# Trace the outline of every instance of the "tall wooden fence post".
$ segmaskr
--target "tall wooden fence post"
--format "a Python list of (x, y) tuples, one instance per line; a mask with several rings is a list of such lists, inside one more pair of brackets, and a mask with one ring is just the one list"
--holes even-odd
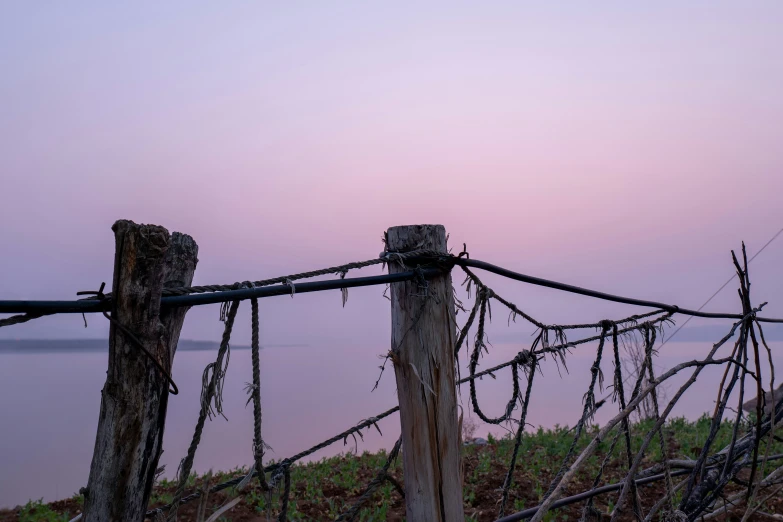
[[(84, 504), (83, 521), (88, 522), (143, 521), (161, 451), (168, 397), (169, 384), (166, 377), (121, 328), (111, 323), (107, 379), (103, 389), (100, 414), (95, 446)], [(171, 237), (165, 228), (153, 225), (138, 225), (130, 221), (120, 220), (113, 225), (116, 243), (112, 296), (112, 318), (133, 333), (164, 368), (171, 372), (174, 353), (187, 309), (183, 308), (161, 311), (160, 302), (163, 286), (190, 286), (197, 262), (198, 246), (190, 236), (175, 232)]]
[[(401, 422), (406, 509), (406, 519), (410, 522), (460, 522), (464, 520), (462, 485), (460, 477), (460, 460), (454, 352), (456, 326), (452, 284), (450, 273), (428, 280), (425, 286), (419, 280), (391, 284), (392, 318), (392, 358), (395, 370)], [(387, 249), (391, 252), (404, 252), (419, 249), (429, 249), (447, 253), (445, 228), (439, 224), (391, 227), (387, 232)], [(389, 262), (390, 273), (407, 270), (394, 261)]]

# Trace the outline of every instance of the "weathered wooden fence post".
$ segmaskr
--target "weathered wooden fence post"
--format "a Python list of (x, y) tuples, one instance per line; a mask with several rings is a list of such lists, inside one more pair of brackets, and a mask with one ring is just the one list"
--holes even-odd
[[(392, 318), (392, 358), (395, 370), (400, 411), (407, 521), (412, 522), (460, 522), (464, 520), (462, 487), (460, 476), (460, 454), (458, 426), (454, 351), (456, 326), (452, 284), (450, 273), (428, 280), (426, 286), (417, 280), (391, 284)], [(391, 252), (404, 252), (419, 249), (430, 249), (447, 253), (445, 228), (439, 224), (391, 227), (387, 232), (387, 249)], [(394, 261), (390, 261), (389, 272), (393, 273), (406, 270)]]
[[(161, 451), (170, 383), (163, 374), (120, 328), (113, 323), (110, 328), (109, 361), (106, 384), (103, 389), (100, 414), (95, 446), (84, 504), (84, 522), (143, 521)], [(135, 335), (169, 373), (187, 308), (180, 308), (161, 311), (160, 300), (163, 286), (190, 286), (197, 262), (198, 246), (190, 236), (175, 232), (171, 237), (165, 228), (153, 225), (138, 225), (130, 221), (120, 220), (113, 225), (116, 246), (112, 293), (112, 317)]]

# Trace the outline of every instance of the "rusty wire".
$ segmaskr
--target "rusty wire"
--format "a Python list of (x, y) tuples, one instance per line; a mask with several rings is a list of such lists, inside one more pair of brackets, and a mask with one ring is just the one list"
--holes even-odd
[[(456, 358), (478, 316), (478, 327), (469, 361), (470, 376), (458, 380), (458, 384), (469, 383), (472, 408), (483, 421), (492, 424), (512, 423), (512, 413), (521, 405), (511, 460), (501, 491), (499, 517), (504, 517), (537, 367), (544, 357), (551, 356), (566, 368), (566, 355), (577, 345), (598, 341), (595, 363), (591, 367), (591, 382), (583, 398), (584, 406), (571, 446), (547, 492), (532, 516), (535, 522), (556, 505), (564, 487), (595, 446), (595, 441), (619, 426), (610, 450), (593, 483), (593, 492), (598, 491), (602, 472), (616, 444), (623, 437), (628, 471), (611, 517), (616, 520), (630, 498), (635, 517), (641, 521), (644, 516), (635, 491), (640, 462), (653, 436), (658, 435), (661, 441), (663, 476), (666, 481), (667, 495), (657, 509), (673, 499), (673, 487), (662, 427), (674, 405), (706, 365), (725, 364), (726, 369), (710, 431), (699, 456), (682, 485), (686, 486), (680, 506), (670, 506), (671, 515), (693, 521), (713, 505), (726, 485), (745, 467), (751, 467), (746, 497), (749, 507), (757, 473), (759, 449), (763, 437), (770, 433), (783, 412), (773, 407), (769, 415), (762, 415), (764, 406), (759, 344), (756, 338), (755, 326), (764, 345), (760, 322), (783, 322), (757, 316), (763, 305), (755, 308), (751, 306), (747, 256), (743, 245), (743, 264), (732, 254), (740, 284), (741, 314), (708, 313), (684, 309), (668, 304), (621, 297), (527, 276), (469, 258), (425, 250), (404, 253), (386, 252), (376, 259), (254, 282), (164, 289), (164, 299), (207, 292), (230, 295), (244, 287), (254, 288), (279, 283), (295, 293), (294, 281), (329, 274), (338, 274), (342, 282), (348, 270), (392, 262), (416, 265), (412, 276), (426, 287), (422, 263), (448, 271), (459, 265), (466, 274), (466, 289), (476, 286), (475, 301), (453, 349)], [(655, 308), (649, 312), (620, 319), (581, 324), (556, 325), (540, 322), (481, 282), (469, 268), (480, 268), (516, 280), (605, 300)], [(715, 344), (706, 359), (682, 364), (656, 378), (651, 363), (657, 331), (671, 322), (674, 314), (738, 319), (727, 336)], [(257, 296), (248, 295), (253, 305), (253, 383), (250, 391), (254, 406), (254, 463), (262, 488), (283, 486), (279, 520), (286, 520), (290, 491), (290, 467), (299, 460), (335, 442), (362, 435), (362, 430), (377, 425), (379, 420), (397, 411), (396, 407), (369, 419), (309, 449), (270, 466), (263, 467), (263, 440), (260, 434), (260, 401), (257, 358), (258, 326)], [(200, 413), (192, 443), (180, 467), (179, 485), (172, 504), (147, 512), (148, 517), (168, 511), (169, 520), (175, 518), (178, 506), (201, 496), (199, 491), (185, 497), (184, 489), (206, 418), (222, 412), (220, 393), (228, 359), (230, 337), (239, 299), (221, 307), (226, 326), (217, 361), (205, 368)], [(488, 349), (486, 338), (487, 319), (492, 320), (491, 299), (508, 309), (510, 321), (520, 317), (536, 327), (538, 332), (529, 350), (520, 351), (513, 359), (489, 369), (478, 371), (480, 358)], [(613, 393), (617, 398), (619, 413), (574, 460), (577, 444), (596, 411), (595, 386), (604, 387), (600, 366), (607, 336), (611, 336), (614, 359)], [(741, 415), (737, 413), (729, 446), (716, 454), (711, 450), (732, 390), (739, 382), (740, 412), (745, 390), (745, 376), (754, 378), (758, 397), (756, 422), (744, 435), (740, 435)], [(479, 406), (475, 381), (507, 367), (512, 369), (512, 396), (500, 417), (488, 417)], [(630, 398), (626, 404), (618, 337), (639, 332), (645, 337), (645, 361)], [(656, 422), (635, 455), (631, 446), (629, 416), (649, 393), (653, 397)], [(696, 367), (692, 375), (661, 413), (658, 408), (656, 389), (662, 382), (690, 367)], [(401, 448), (398, 440), (385, 467), (368, 486), (359, 503), (345, 515), (353, 517), (387, 476), (388, 466)], [(54, 313), (45, 307), (0, 320), (0, 326), (16, 324)], [(714, 359), (714, 354), (734, 333), (737, 328), (741, 331), (730, 358)], [(600, 334), (574, 341), (568, 341), (567, 331), (597, 329)], [(239, 483), (244, 476), (213, 486), (209, 491), (218, 491)], [(525, 397), (520, 396), (519, 367), (524, 369), (527, 380)], [(108, 319), (133, 340), (133, 334), (102, 310)], [(99, 291), (96, 298), (106, 307), (110, 296)], [(584, 517), (590, 512), (593, 494), (583, 510)], [(268, 486), (264, 477), (267, 472), (273, 473)], [(387, 282), (381, 275), (373, 285)], [(502, 520), (519, 520), (515, 514)], [(641, 386), (646, 374), (648, 386)], [(754, 371), (747, 366), (752, 359)], [(170, 382), (168, 372), (161, 370)]]

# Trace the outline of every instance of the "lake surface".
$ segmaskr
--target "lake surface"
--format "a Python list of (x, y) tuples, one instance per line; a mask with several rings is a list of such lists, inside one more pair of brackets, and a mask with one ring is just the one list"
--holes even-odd
[[(0, 507), (11, 507), (33, 499), (52, 500), (69, 496), (86, 484), (95, 439), (101, 392), (105, 379), (107, 352), (94, 350), (51, 353), (52, 343), (39, 340), (36, 348), (23, 352), (0, 349)], [(380, 355), (389, 348), (381, 346), (339, 346), (267, 346), (261, 353), (263, 420), (264, 439), (274, 448), (268, 458), (280, 459), (309, 447), (397, 404), (393, 370), (389, 364), (378, 389), (370, 393), (379, 373)], [(245, 383), (252, 380), (250, 350), (233, 348), (224, 391), (224, 408), (228, 421), (218, 417), (207, 424), (195, 461), (195, 470), (201, 472), (249, 465), (252, 461), (252, 407), (246, 407)], [(573, 425), (582, 411), (582, 397), (588, 384), (595, 345), (582, 345), (568, 357), (568, 372), (549, 358), (541, 366), (542, 374), (537, 376), (527, 422), (534, 426)], [(166, 476), (172, 477), (190, 442), (198, 413), (202, 370), (215, 357), (217, 343), (204, 343), (199, 350), (179, 350), (173, 375), (181, 393), (170, 398), (161, 464), (166, 464)], [(713, 407), (722, 368), (708, 367), (672, 413), (694, 418)], [(347, 451), (374, 451), (392, 446), (400, 433), (397, 413), (379, 422), (382, 436), (374, 429), (367, 430), (356, 446), (351, 438), (347, 447), (340, 442), (313, 455), (317, 459)], [(489, 416), (501, 415), (510, 393), (510, 371), (499, 371), (496, 380), (486, 378), (478, 384), (479, 402)], [(659, 372), (683, 361), (703, 357), (710, 348), (709, 342), (666, 343), (657, 360)], [(509, 359), (524, 346), (517, 344), (495, 344), (481, 362), (482, 369)], [(783, 369), (782, 342), (771, 343), (776, 365)], [(596, 417), (602, 423), (616, 412), (616, 405), (606, 404)], [(606, 351), (602, 366), (608, 385), (611, 381), (611, 351)], [(688, 370), (666, 387), (669, 398), (690, 374)], [(488, 431), (503, 433), (503, 428), (481, 426), (475, 435), (485, 437)], [(467, 384), (461, 393), (466, 415), (470, 410)], [(727, 356), (731, 348), (726, 345), (718, 355)]]

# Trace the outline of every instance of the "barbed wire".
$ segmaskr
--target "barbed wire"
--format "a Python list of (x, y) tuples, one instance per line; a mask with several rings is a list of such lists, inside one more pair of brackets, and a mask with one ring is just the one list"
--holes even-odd
[[(514, 392), (502, 420), (490, 419), (499, 423), (507, 420), (514, 408), (518, 391), (518, 374), (516, 370), (519, 364), (525, 367), (530, 366), (528, 372), (528, 386), (526, 396), (522, 402), (523, 410), (517, 431), (517, 441), (521, 437), (525, 424), (525, 418), (532, 388), (532, 378), (535, 373), (535, 364), (540, 356), (550, 353), (558, 353), (573, 346), (594, 340), (590, 337), (576, 341), (569, 342), (561, 332), (567, 329), (578, 329), (601, 328), (602, 332), (598, 339), (604, 338), (608, 329), (612, 327), (615, 338), (621, 332), (633, 331), (642, 328), (652, 328), (668, 320), (672, 313), (663, 311), (655, 311), (639, 316), (633, 316), (615, 321), (603, 321), (596, 323), (572, 325), (568, 328), (546, 325), (531, 318), (531, 323), (539, 326), (541, 330), (531, 349), (519, 353), (512, 359), (481, 372), (476, 371), (475, 357), (471, 362), (471, 373), (468, 377), (458, 380), (459, 385), (468, 382), (473, 384), (475, 380), (510, 366), (515, 384)], [(285, 476), (293, 463), (341, 439), (345, 442), (349, 436), (361, 435), (361, 430), (373, 425), (381, 432), (377, 425), (378, 420), (395, 412), (400, 408), (395, 407), (375, 417), (369, 419), (299, 454), (283, 460), (275, 466), (264, 469), (263, 474), (269, 472), (273, 473), (272, 484), (278, 483), (280, 478)], [(523, 317), (529, 317), (514, 305), (505, 300), (483, 284), (476, 276), (465, 269), (469, 276), (469, 280), (478, 286), (476, 307), (480, 309), (480, 323), (485, 323), (489, 298), (496, 298), (513, 312)], [(503, 486), (500, 510), (500, 517), (504, 513), (520, 443), (516, 443), (512, 456), (512, 461)], [(280, 519), (285, 521), (290, 485), (282, 493)], [(479, 353), (486, 347), (483, 343), (482, 325), (473, 352)], [(546, 333), (553, 330), (559, 333), (555, 337), (562, 342), (554, 345), (548, 342)], [(475, 411), (480, 412), (474, 386), (471, 398)], [(228, 481), (222, 485), (215, 486), (213, 490), (228, 487), (236, 481)], [(182, 499), (182, 502), (193, 500), (199, 496), (198, 492)], [(621, 330), (617, 328), (617, 324), (628, 324), (632, 325)], [(639, 319), (649, 319), (640, 325)], [(371, 494), (372, 489), (368, 487), (366, 494)], [(464, 339), (465, 335), (460, 335), (460, 339)]]
[[(582, 520), (591, 513), (594, 494), (620, 490), (611, 518), (616, 521), (630, 500), (635, 519), (645, 517), (636, 489), (638, 482), (651, 478), (638, 469), (648, 446), (656, 435), (660, 438), (663, 472), (660, 479), (666, 480), (666, 495), (646, 518), (670, 501), (670, 512), (691, 521), (713, 505), (725, 487), (744, 468), (751, 467), (747, 498), (748, 505), (756, 479), (759, 446), (783, 412), (783, 399), (764, 417), (760, 359), (755, 327), (763, 341), (760, 322), (783, 322), (779, 319), (758, 317), (763, 305), (751, 307), (747, 258), (743, 244), (743, 265), (733, 256), (740, 283), (741, 314), (711, 313), (683, 309), (673, 305), (617, 296), (525, 275), (470, 258), (465, 251), (457, 256), (429, 250), (405, 252), (383, 252), (379, 258), (263, 280), (230, 284), (164, 288), (162, 302), (169, 306), (188, 306), (220, 302), (225, 328), (216, 360), (205, 368), (202, 377), (201, 405), (192, 440), (178, 470), (178, 484), (171, 504), (148, 511), (147, 517), (165, 515), (173, 522), (180, 506), (202, 496), (202, 490), (186, 496), (185, 491), (206, 420), (222, 413), (222, 387), (230, 356), (230, 339), (237, 310), (242, 300), (251, 299), (252, 311), (253, 367), (248, 402), (254, 401), (253, 464), (250, 473), (213, 486), (208, 492), (222, 491), (257, 475), (262, 491), (280, 490), (279, 522), (287, 519), (291, 487), (291, 465), (337, 441), (364, 436), (362, 431), (373, 426), (382, 434), (377, 422), (399, 410), (397, 406), (364, 421), (302, 452), (268, 466), (263, 467), (264, 443), (261, 433), (260, 385), (258, 343), (258, 298), (280, 294), (382, 284), (416, 279), (426, 286), (426, 279), (445, 274), (458, 265), (467, 274), (464, 283), (469, 296), (475, 286), (475, 299), (466, 322), (460, 330), (453, 351), (459, 369), (459, 351), (478, 317), (473, 346), (468, 363), (469, 376), (456, 380), (458, 385), (469, 383), (472, 409), (487, 424), (516, 423), (515, 443), (500, 494), (498, 515), (503, 520), (520, 520), (520, 513), (507, 517), (505, 512), (532, 393), (533, 381), (542, 359), (549, 355), (567, 370), (566, 357), (572, 348), (585, 343), (598, 342), (589, 385), (583, 397), (583, 409), (570, 446), (531, 521), (538, 522), (553, 508), (560, 505), (559, 496), (602, 439), (618, 427), (610, 448), (593, 481), (593, 489), (579, 499), (589, 499), (583, 508)], [(513, 280), (615, 302), (655, 308), (651, 311), (621, 319), (565, 325), (547, 324), (533, 317), (483, 283), (470, 268), (479, 268)], [(675, 404), (707, 365), (726, 365), (718, 394), (719, 398), (707, 438), (686, 480), (674, 487), (671, 478), (680, 474), (671, 472), (662, 427)], [(673, 315), (737, 319), (728, 334), (714, 346), (706, 358), (682, 363), (656, 378), (651, 364), (656, 334), (673, 321)], [(485, 328), (491, 320), (493, 299), (509, 311), (508, 323), (520, 317), (536, 327), (536, 334), (529, 349), (518, 352), (512, 359), (479, 372), (480, 359), (489, 351)], [(101, 291), (96, 298), (71, 302), (0, 301), (0, 313), (10, 310), (24, 314), (0, 320), (0, 327), (18, 324), (50, 314), (101, 311), (105, 316), (112, 296)], [(603, 352), (610, 338), (613, 358), (612, 394), (618, 404), (618, 414), (594, 436), (591, 442), (577, 455), (578, 443), (597, 410), (596, 387), (603, 389), (604, 377), (601, 368)], [(500, 416), (490, 417), (480, 408), (475, 381), (510, 366), (512, 395)], [(639, 333), (645, 338), (644, 362), (628, 401), (625, 395), (619, 337)], [(629, 417), (649, 394), (654, 402), (655, 422), (635, 454), (631, 442)], [(738, 382), (740, 402), (729, 445), (717, 454), (710, 453), (731, 394)], [(604, 470), (619, 440), (623, 440), (627, 473), (621, 487), (603, 490), (599, 485)], [(402, 447), (399, 439), (390, 453), (386, 463), (357, 500), (338, 520), (352, 520), (385, 479), (396, 483), (387, 471)], [(741, 413), (746, 375), (755, 379), (758, 400), (756, 424), (740, 437)], [(657, 386), (688, 368), (694, 368), (692, 375), (660, 413), (657, 401)], [(344, 277), (349, 270), (396, 262), (406, 271), (393, 275), (350, 279)], [(730, 357), (714, 359), (715, 352), (733, 336), (739, 327), (740, 333)], [(569, 341), (568, 331), (598, 330), (599, 334)], [(298, 283), (294, 281), (332, 274), (340, 275), (338, 280)], [(521, 366), (528, 381), (523, 398), (519, 384)], [(674, 490), (685, 487), (681, 502), (674, 507)], [(522, 407), (518, 422), (513, 419), (513, 412)], [(751, 358), (755, 365), (754, 371), (748, 367)]]
[[(706, 477), (702, 472), (722, 419), (722, 413), (734, 383), (740, 381), (740, 403), (745, 380), (738, 377), (740, 371), (759, 380), (761, 368), (757, 363), (755, 373), (747, 368), (749, 331), (753, 329), (754, 319), (761, 306), (754, 309), (750, 308), (749, 283), (747, 272), (747, 259), (744, 255), (745, 265), (741, 268), (735, 257), (735, 264), (741, 279), (740, 295), (743, 305), (743, 316), (723, 339), (714, 345), (707, 358), (698, 364), (691, 377), (680, 389), (649, 431), (634, 459), (629, 459), (629, 466), (625, 482), (612, 514), (612, 520), (616, 520), (624, 508), (624, 503), (629, 496), (636, 502), (635, 487), (635, 473), (654, 434), (661, 434), (660, 429), (674, 405), (695, 380), (704, 365), (728, 363), (734, 367), (733, 376), (719, 404), (719, 409), (713, 417), (710, 432), (693, 469), (689, 475), (686, 491), (680, 504), (673, 512), (684, 520), (694, 520), (710, 505), (716, 500), (725, 486), (743, 467), (756, 458), (750, 459), (749, 454), (757, 455), (758, 446), (764, 433), (761, 417), (745, 437), (741, 452), (734, 449), (740, 424), (739, 414), (733, 424), (731, 443), (728, 447), (725, 466), (711, 470)], [(601, 440), (619, 423), (623, 425), (623, 432), (628, 418), (643, 396), (653, 391), (661, 381), (685, 368), (679, 365), (658, 379), (651, 380), (651, 384), (626, 407), (621, 407), (620, 413), (597, 434), (573, 464), (567, 466), (567, 472), (556, 479), (556, 486), (546, 498), (533, 517), (532, 522), (540, 521), (576, 472), (595, 449), (597, 441)], [(739, 326), (741, 332), (731, 356), (720, 360), (712, 359), (717, 350), (732, 337)], [(775, 421), (775, 405), (765, 424)], [(622, 374), (616, 374), (615, 385), (622, 386)], [(638, 519), (642, 516), (634, 505), (634, 511)], [(698, 487), (694, 486), (696, 477), (701, 477)], [(667, 496), (671, 496), (672, 491), (668, 489)], [(616, 369), (620, 362), (616, 359)]]
[[(265, 297), (303, 291), (318, 291), (385, 284), (414, 279), (422, 275), (414, 271), (351, 279), (341, 277), (348, 270), (397, 261), (404, 267), (406, 261), (435, 266), (439, 269), (424, 272), (425, 278), (441, 275), (443, 270), (449, 271), (453, 266), (478, 268), (514, 280), (608, 301), (657, 309), (688, 316), (711, 318), (742, 319), (742, 314), (703, 312), (680, 307), (676, 305), (614, 295), (519, 273), (487, 262), (430, 250), (416, 250), (408, 252), (385, 252), (378, 258), (306, 272), (251, 282), (239, 282), (228, 285), (209, 285), (185, 287), (167, 287), (163, 289), (162, 306), (194, 306)], [(73, 301), (60, 301), (0, 300), (0, 314), (16, 313), (23, 315), (0, 319), (0, 327), (24, 322), (46, 315), (61, 313), (93, 313), (110, 309), (111, 293), (107, 293), (102, 301), (91, 298)], [(294, 281), (330, 274), (341, 275), (340, 279), (307, 283), (303, 290)], [(758, 322), (783, 323), (783, 318), (756, 317)], [(279, 287), (267, 288), (276, 283), (280, 283)], [(571, 325), (572, 328), (580, 328), (585, 325)]]
[(380, 485), (385, 481), (394, 480), (389, 474), (388, 470), (393, 461), (396, 459), (401, 447), (402, 441), (402, 437), (400, 437), (393, 447), (384, 465), (379, 471), (376, 477), (370, 482), (361, 496), (349, 510), (339, 516), (334, 522), (350, 521), (354, 520), (365, 503), (369, 500)]
[[(348, 437), (361, 435), (361, 431), (372, 426), (382, 435), (381, 431), (378, 425), (379, 421), (399, 411), (399, 405), (385, 411), (367, 419), (350, 428), (280, 462), (264, 468), (264, 473), (275, 473), (283, 467), (288, 467), (304, 458), (341, 440), (346, 444)], [(513, 358), (490, 368), (458, 380), (456, 384), (463, 384), (492, 375), (498, 371), (513, 365), (535, 364), (536, 358), (530, 356), (534, 353), (527, 351), (522, 351)], [(213, 486), (210, 490), (210, 494), (238, 485), (245, 476), (243, 475)], [(547, 350), (558, 350), (589, 342), (591, 338), (547, 347)], [(179, 503), (184, 504), (202, 497), (201, 491), (196, 491), (180, 499)], [(171, 509), (172, 504), (167, 505), (147, 511), (147, 517), (152, 519), (157, 513), (167, 511)], [(617, 323), (629, 322), (630, 318), (617, 320)], [(524, 416), (519, 427), (524, 427)], [(253, 476), (258, 476), (257, 466)], [(595, 327), (594, 323), (585, 327)], [(525, 409), (528, 401), (524, 400)], [(529, 376), (534, 375), (531, 369)], [(516, 460), (516, 451), (513, 458)], [(528, 387), (532, 386), (529, 382)]]

